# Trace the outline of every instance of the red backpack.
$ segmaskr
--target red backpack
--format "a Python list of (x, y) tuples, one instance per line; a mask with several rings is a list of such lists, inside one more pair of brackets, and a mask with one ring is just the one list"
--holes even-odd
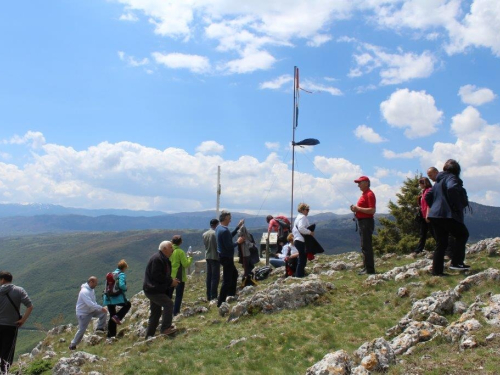
[(118, 279), (121, 272), (110, 272), (106, 274), (106, 284), (104, 293), (107, 297), (111, 297), (121, 295), (122, 291), (119, 287), (118, 283)]

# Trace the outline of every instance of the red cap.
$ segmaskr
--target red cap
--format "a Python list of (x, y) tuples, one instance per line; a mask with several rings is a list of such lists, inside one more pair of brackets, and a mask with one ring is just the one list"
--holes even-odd
[(356, 183), (358, 183), (364, 181), (370, 181), (370, 179), (366, 176), (362, 176), (357, 179), (353, 181)]

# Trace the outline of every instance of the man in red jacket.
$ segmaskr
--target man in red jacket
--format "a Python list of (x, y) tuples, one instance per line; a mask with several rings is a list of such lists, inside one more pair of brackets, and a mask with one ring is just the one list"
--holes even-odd
[(376, 211), (376, 199), (374, 194), (370, 188), (370, 179), (366, 176), (362, 176), (354, 181), (362, 192), (362, 194), (356, 205), (351, 205), (351, 211), (355, 213), (356, 218), (358, 221), (361, 244), (361, 248), (363, 256), (363, 260), (364, 268), (359, 273), (360, 275), (367, 274), (375, 274), (374, 257), (372, 243), (372, 237), (374, 229), (374, 215)]

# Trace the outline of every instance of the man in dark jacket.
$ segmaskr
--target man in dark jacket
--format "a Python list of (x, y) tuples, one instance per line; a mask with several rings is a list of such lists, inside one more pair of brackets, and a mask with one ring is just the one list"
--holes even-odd
[(432, 274), (436, 276), (440, 276), (444, 275), (444, 269), (443, 265), (445, 252), (448, 246), (448, 241), (450, 233), (455, 239), (455, 246), (450, 267), (450, 269), (459, 270), (465, 270), (471, 267), (464, 264), (465, 254), (465, 248), (469, 235), (467, 228), (464, 223), (464, 210), (468, 205), (467, 193), (463, 187), (463, 181), (459, 178), (461, 170), (460, 165), (454, 159), (449, 159), (445, 164), (442, 171), (437, 176), (436, 183), (430, 191), (425, 196), (426, 201), (430, 207), (428, 218), (430, 219), (436, 235), (436, 248), (434, 252)]
[(146, 268), (143, 289), (146, 296), (150, 301), (150, 315), (146, 334), (146, 338), (154, 336), (159, 323), (160, 316), (162, 316), (161, 334), (169, 335), (173, 334), (177, 331), (172, 324), (173, 310), (173, 302), (167, 295), (169, 288), (178, 286), (179, 279), (172, 279), (171, 274), (171, 264), (169, 259), (173, 252), (173, 247), (171, 241), (162, 241), (159, 246), (159, 251), (151, 257)]
[(236, 230), (232, 232), (228, 229), (228, 226), (231, 221), (231, 213), (227, 211), (222, 211), (219, 218), (220, 220), (220, 224), (216, 229), (217, 250), (220, 262), (223, 268), (223, 279), (221, 288), (218, 299), (218, 308), (225, 301), (227, 296), (234, 296), (236, 293), (236, 288), (238, 276), (238, 272), (234, 264), (234, 250), (238, 244), (242, 243), (246, 240), (242, 237), (238, 238), (237, 243), (233, 243), (232, 238), (239, 227), (243, 224), (243, 220), (241, 220)]
[[(4, 271), (0, 271), (0, 373), (7, 373), (13, 361), (15, 349), (18, 328), (24, 324), (30, 315), (33, 308), (31, 301), (26, 292), (23, 288), (11, 284), (13, 278), (11, 273)], [(20, 310), (21, 302), (26, 308), (25, 313), (21, 317)]]

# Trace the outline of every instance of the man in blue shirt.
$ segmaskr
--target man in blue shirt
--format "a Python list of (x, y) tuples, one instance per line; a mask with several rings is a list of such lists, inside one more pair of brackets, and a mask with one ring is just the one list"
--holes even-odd
[(223, 210), (220, 215), (219, 219), (220, 223), (215, 230), (217, 243), (217, 250), (220, 262), (223, 268), (223, 279), (217, 306), (219, 307), (225, 301), (227, 296), (234, 296), (236, 293), (236, 288), (238, 276), (238, 272), (234, 263), (234, 250), (237, 245), (245, 241), (243, 237), (239, 237), (236, 243), (233, 242), (232, 238), (237, 231), (239, 227), (243, 224), (244, 220), (240, 221), (237, 228), (231, 233), (229, 230), (228, 226), (231, 221), (231, 213)]

